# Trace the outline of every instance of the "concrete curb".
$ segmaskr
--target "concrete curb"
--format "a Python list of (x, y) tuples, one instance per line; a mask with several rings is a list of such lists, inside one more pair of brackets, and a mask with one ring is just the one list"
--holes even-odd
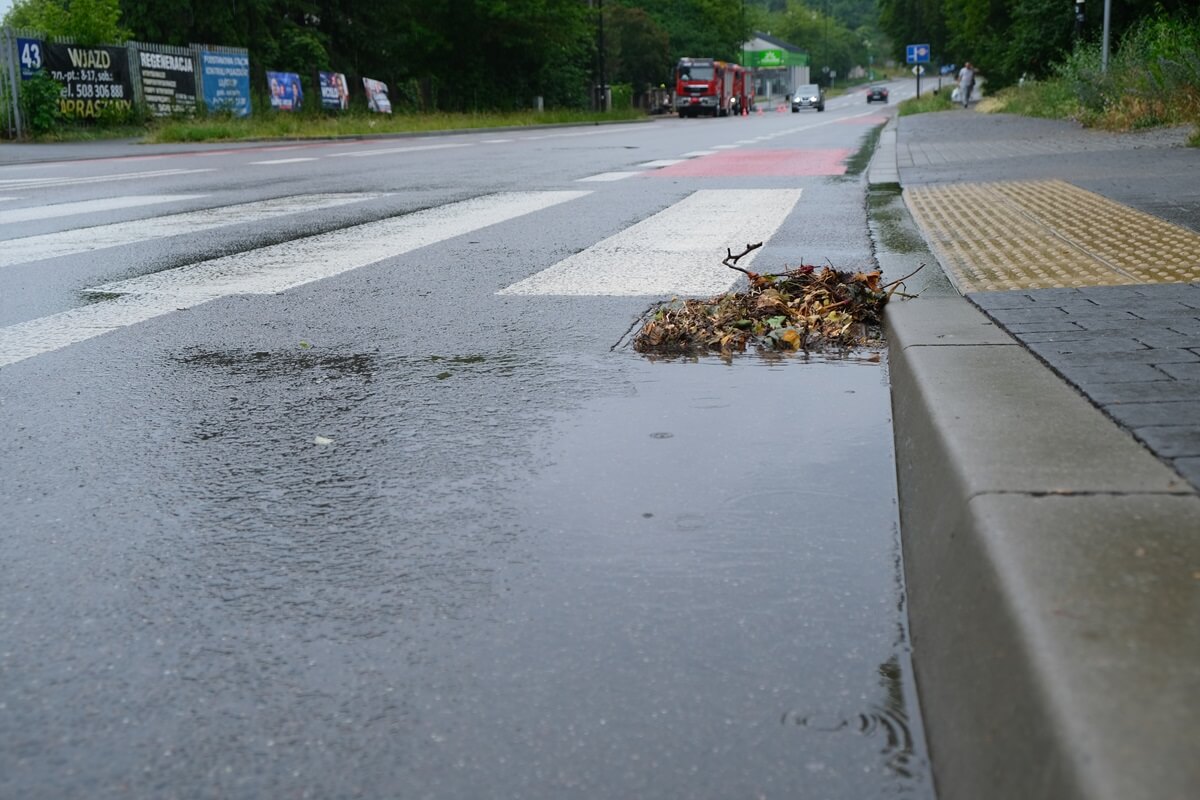
[[(1195, 624), (1195, 600), (1200, 572), (1200, 496), (1183, 480), (961, 296), (894, 301), (886, 311), (904, 558), (916, 674), (938, 791), (941, 798), (1139, 800), (1192, 797), (1200, 778), (1193, 709), (1200, 692), (1200, 627)], [(875, 158), (895, 160), (894, 125), (888, 125)], [(872, 164), (872, 183), (891, 183), (898, 178)]]

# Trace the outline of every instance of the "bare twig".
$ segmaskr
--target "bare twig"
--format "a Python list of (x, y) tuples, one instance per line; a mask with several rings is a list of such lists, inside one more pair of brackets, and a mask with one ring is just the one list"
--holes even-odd
[(755, 244), (747, 244), (745, 250), (741, 253), (735, 256), (732, 253), (731, 249), (727, 248), (727, 256), (722, 262), (725, 266), (743, 273), (751, 277), (756, 277), (756, 273), (751, 272), (743, 268), (736, 266), (737, 261), (754, 250), (759, 248), (764, 244), (762, 242)]
[(927, 265), (924, 263), (917, 267), (914, 271), (903, 277), (887, 284), (880, 288), (882, 292), (892, 287), (900, 284), (907, 279), (914, 275)]

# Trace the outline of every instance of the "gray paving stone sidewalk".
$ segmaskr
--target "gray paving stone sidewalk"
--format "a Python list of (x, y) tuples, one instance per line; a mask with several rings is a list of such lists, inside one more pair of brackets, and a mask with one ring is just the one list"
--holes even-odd
[(974, 293), (967, 297), (1071, 384), (1195, 486), (1200, 487), (1200, 286), (1194, 284)]
[[(1200, 284), (1133, 284), (1125, 286), (970, 293), (968, 299), (1195, 487), (1200, 488)], [(1184, 146), (1190, 130), (1177, 127), (1136, 134), (1115, 134), (1086, 130), (1073, 123), (957, 111), (904, 117), (897, 131), (897, 168), (905, 188), (919, 184), (1057, 178), (1200, 233), (1200, 149)], [(1157, 254), (1145, 253), (1150, 264)]]

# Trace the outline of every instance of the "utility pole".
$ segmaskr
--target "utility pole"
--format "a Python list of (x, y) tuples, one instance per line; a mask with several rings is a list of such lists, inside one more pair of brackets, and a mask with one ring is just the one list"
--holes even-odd
[(606, 76), (605, 45), (604, 37), (603, 14), (603, 0), (598, 0), (599, 18), (598, 27), (599, 49), (599, 81), (600, 79), (598, 106), (601, 111), (605, 112), (609, 111), (608, 94)]
[(1103, 40), (1102, 49), (1102, 73), (1106, 73), (1109, 57), (1110, 20), (1111, 4), (1111, 0), (1104, 0), (1103, 25), (1103, 32), (1102, 36)]

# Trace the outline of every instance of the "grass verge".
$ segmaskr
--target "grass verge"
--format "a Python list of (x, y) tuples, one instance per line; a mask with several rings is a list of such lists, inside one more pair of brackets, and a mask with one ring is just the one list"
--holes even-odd
[(910, 98), (901, 102), (898, 106), (898, 115), (903, 116), (930, 112), (947, 111), (952, 110), (955, 106), (951, 99), (952, 89), (946, 88), (936, 93), (923, 94), (919, 97)]
[(171, 120), (154, 124), (145, 132), (145, 141), (150, 143), (221, 141), (268, 139), (297, 139), (428, 132), (505, 127), (530, 127), (554, 124), (591, 124), (647, 118), (643, 111), (631, 109), (604, 113), (562, 111), (497, 113), (445, 113), (384, 115), (372, 114), (318, 115), (267, 113), (244, 118), (222, 117), (188, 120)]

